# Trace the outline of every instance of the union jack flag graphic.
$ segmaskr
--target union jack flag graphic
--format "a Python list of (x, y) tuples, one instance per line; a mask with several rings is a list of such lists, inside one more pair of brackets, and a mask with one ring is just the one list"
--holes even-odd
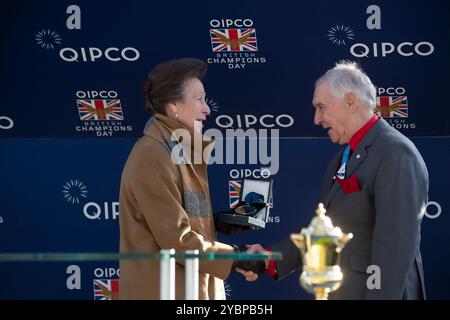
[(119, 279), (95, 279), (93, 280), (94, 288), (94, 300), (118, 300), (119, 298)]
[(212, 49), (213, 52), (229, 52), (252, 51), (258, 51), (256, 32), (255, 28), (250, 28), (246, 29), (210, 29), (210, 34)]
[(121, 106), (120, 100), (116, 99), (89, 100), (79, 99), (76, 100), (80, 118), (82, 120), (124, 120), (123, 113)]
[(235, 208), (239, 202), (239, 199), (241, 187), (241, 180), (235, 180), (233, 181), (229, 181), (229, 202), (230, 208)]
[(383, 118), (408, 118), (408, 111), (407, 96), (377, 96), (377, 105), (376, 112), (377, 110), (377, 115)]

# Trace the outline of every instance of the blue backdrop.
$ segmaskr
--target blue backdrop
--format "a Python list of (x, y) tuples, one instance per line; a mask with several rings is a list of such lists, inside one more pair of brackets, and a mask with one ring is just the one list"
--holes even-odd
[[(306, 3), (281, 0), (269, 5), (256, 1), (216, 3), (128, 1), (18, 1), (3, 5), (0, 23), (2, 46), (1, 54), (0, 159), (0, 252), (117, 252), (119, 241), (118, 217), (119, 211), (118, 195), (121, 171), (132, 145), (141, 134), (148, 117), (144, 110), (143, 87), (149, 71), (158, 63), (172, 58), (195, 57), (208, 62), (209, 70), (204, 82), (212, 114), (206, 128), (229, 129), (280, 130), (279, 170), (273, 173), (273, 206), (267, 229), (220, 238), (223, 242), (269, 244), (301, 228), (310, 221), (316, 205), (320, 183), (328, 161), (337, 150), (321, 129), (314, 126), (311, 102), (315, 80), (341, 58), (358, 61), (377, 86), (380, 116), (413, 140), (426, 161), (430, 176), (429, 206), (422, 227), (422, 250), (428, 295), (430, 299), (450, 298), (450, 254), (446, 244), (450, 242), (448, 209), (449, 201), (447, 184), (450, 178), (450, 110), (445, 106), (448, 75), (450, 71), (450, 10), (447, 1), (380, 1), (376, 3), (363, 1), (338, 2), (321, 0)], [(98, 281), (106, 285), (115, 297), (119, 270), (116, 262), (0, 263), (0, 299), (100, 299), (108, 297), (98, 291)], [(227, 280), (229, 299), (311, 299), (299, 286), (297, 272), (276, 283), (268, 278), (250, 284), (235, 273)], [(214, 210), (226, 210), (232, 202), (229, 183), (247, 177), (260, 177), (262, 163), (250, 164), (212, 164), (209, 169), (211, 194)], [(246, 33), (251, 36), (239, 46), (227, 44), (219, 39), (242, 38)], [(75, 284), (74, 275), (80, 275), (80, 284)], [(101, 112), (113, 106), (115, 112)]]

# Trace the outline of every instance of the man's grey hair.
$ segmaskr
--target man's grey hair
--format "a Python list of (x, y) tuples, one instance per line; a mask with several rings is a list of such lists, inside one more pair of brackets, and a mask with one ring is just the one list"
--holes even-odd
[(356, 62), (346, 61), (339, 61), (334, 68), (329, 70), (321, 77), (316, 82), (316, 87), (323, 82), (327, 81), (330, 85), (331, 91), (334, 96), (340, 99), (343, 99), (346, 93), (353, 92), (357, 95), (359, 99), (371, 109), (374, 110), (376, 107), (376, 89), (369, 77), (361, 69)]

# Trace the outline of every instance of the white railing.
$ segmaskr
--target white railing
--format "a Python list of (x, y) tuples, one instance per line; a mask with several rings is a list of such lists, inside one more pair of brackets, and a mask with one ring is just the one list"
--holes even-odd
[[(168, 250), (161, 250), (160, 271), (160, 300), (175, 300), (175, 257), (174, 259), (175, 249), (170, 249)], [(198, 289), (199, 275), (198, 277), (199, 265), (198, 250), (189, 250), (184, 253), (189, 254), (185, 259), (185, 300), (198, 300)]]

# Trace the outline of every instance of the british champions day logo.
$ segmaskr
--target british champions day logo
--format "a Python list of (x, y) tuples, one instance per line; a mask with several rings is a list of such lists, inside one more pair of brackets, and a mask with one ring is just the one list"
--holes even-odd
[(386, 88), (382, 87), (377, 87), (377, 103), (376, 112), (378, 116), (383, 118), (393, 127), (397, 129), (416, 129), (416, 124), (408, 121), (409, 114), (408, 105), (408, 99), (406, 95), (406, 90), (402, 87), (390, 87)]
[(119, 279), (95, 279), (93, 280), (94, 300), (119, 300)]
[(266, 63), (266, 58), (258, 55), (258, 45), (256, 33), (256, 29), (253, 27), (254, 23), (251, 19), (214, 19), (210, 21), (211, 28), (209, 31), (212, 50), (216, 56), (207, 58), (207, 63), (212, 64), (226, 64), (229, 69), (244, 69), (247, 65), (251, 64)]
[(94, 300), (119, 300), (119, 296), (120, 282), (119, 278), (120, 276), (120, 269), (113, 267), (108, 267), (104, 268), (100, 267), (96, 267), (94, 271), (93, 288), (93, 292)]
[(76, 102), (79, 118), (83, 124), (75, 126), (75, 131), (90, 133), (100, 137), (108, 136), (107, 137), (126, 132), (132, 132), (133, 130), (132, 126), (124, 124), (124, 115), (121, 101), (118, 97), (118, 93), (115, 91), (76, 91)]

